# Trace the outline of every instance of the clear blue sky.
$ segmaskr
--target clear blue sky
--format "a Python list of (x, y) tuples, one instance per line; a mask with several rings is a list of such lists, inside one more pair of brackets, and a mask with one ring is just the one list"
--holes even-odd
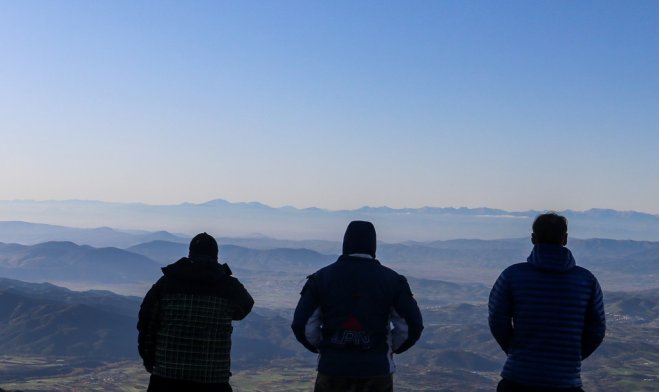
[(393, 207), (454, 206), (503, 208), (508, 210), (609, 208), (659, 213), (659, 1), (653, 1), (240, 1), (15, 1), (0, 1), (0, 199), (81, 199), (158, 204), (201, 202), (220, 197), (232, 201), (258, 201), (274, 206), (318, 207), (337, 209), (387, 205)]

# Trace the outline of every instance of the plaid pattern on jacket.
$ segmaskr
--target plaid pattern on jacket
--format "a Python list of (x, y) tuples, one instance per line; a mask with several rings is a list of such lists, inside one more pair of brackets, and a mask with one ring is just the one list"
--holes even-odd
[(231, 273), (227, 266), (214, 263), (201, 263), (184, 257), (176, 263), (163, 268), (164, 275), (149, 291), (145, 297), (140, 310), (138, 325), (138, 349), (147, 370), (154, 375), (164, 378), (208, 384), (219, 384), (228, 382), (230, 375), (231, 321), (243, 319), (250, 311), (253, 305), (253, 299), (238, 280), (230, 276)]
[(194, 381), (204, 383), (217, 383), (228, 382), (230, 373), (231, 330), (231, 319), (232, 309), (229, 301), (225, 298), (187, 294), (171, 294), (163, 297), (160, 302), (160, 325), (156, 337), (155, 361), (153, 374), (161, 377)]

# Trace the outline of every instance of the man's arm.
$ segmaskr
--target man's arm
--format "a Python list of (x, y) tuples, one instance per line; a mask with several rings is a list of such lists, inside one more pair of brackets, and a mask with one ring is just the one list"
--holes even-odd
[(509, 348), (513, 333), (512, 314), (512, 294), (509, 286), (506, 280), (505, 271), (499, 277), (495, 283), (490, 293), (488, 305), (489, 316), (488, 318), (490, 330), (495, 339), (506, 354)]
[(399, 276), (399, 293), (392, 307), (390, 319), (393, 325), (392, 336), (392, 349), (394, 353), (399, 354), (407, 350), (417, 342), (421, 335), (423, 328), (423, 322), (420, 310), (407, 281), (403, 276)]
[(255, 302), (253, 298), (242, 284), (235, 278), (230, 278), (234, 281), (231, 299), (231, 303), (233, 308), (232, 320), (241, 320), (245, 318), (251, 311)]
[(319, 344), (321, 339), (321, 316), (320, 305), (316, 287), (315, 276), (311, 274), (308, 279), (302, 290), (300, 299), (295, 310), (293, 322), (291, 327), (296, 338), (305, 348), (312, 352), (317, 353)]
[(605, 315), (602, 291), (597, 279), (593, 277), (594, 280), (593, 291), (586, 314), (585, 323), (582, 339), (582, 359), (587, 358), (597, 349), (604, 339), (606, 328)]
[(162, 277), (147, 293), (141, 305), (138, 317), (138, 322), (137, 326), (138, 332), (138, 351), (140, 356), (143, 360), (143, 365), (150, 374), (152, 372), (155, 360), (155, 353), (156, 337), (158, 325), (160, 292)]

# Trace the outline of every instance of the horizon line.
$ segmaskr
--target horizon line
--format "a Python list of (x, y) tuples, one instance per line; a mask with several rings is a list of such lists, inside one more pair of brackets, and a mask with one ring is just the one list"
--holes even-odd
[(265, 207), (272, 209), (292, 209), (300, 211), (309, 210), (319, 210), (327, 212), (350, 212), (368, 209), (378, 210), (379, 209), (386, 209), (394, 211), (411, 211), (427, 209), (448, 210), (488, 210), (506, 213), (530, 213), (539, 214), (548, 212), (565, 213), (583, 213), (593, 211), (611, 211), (621, 213), (636, 213), (649, 215), (659, 217), (659, 213), (629, 209), (621, 210), (613, 208), (599, 207), (593, 207), (583, 210), (571, 209), (571, 208), (555, 210), (551, 209), (542, 210), (538, 209), (516, 210), (510, 210), (501, 208), (481, 206), (480, 207), (454, 206), (445, 206), (441, 207), (437, 206), (426, 205), (418, 207), (392, 207), (384, 205), (376, 206), (370, 205), (366, 205), (356, 208), (351, 208), (333, 209), (315, 206), (305, 207), (297, 207), (289, 204), (280, 206), (275, 206), (258, 201), (231, 201), (221, 198), (216, 198), (201, 202), (193, 202), (187, 201), (176, 203), (152, 203), (137, 201), (109, 201), (94, 199), (8, 199), (0, 199), (0, 203), (22, 202), (41, 203), (65, 203), (69, 202), (92, 203), (123, 205), (140, 205), (154, 207), (171, 207), (188, 205), (199, 206), (216, 202), (220, 202), (232, 205), (253, 205)]

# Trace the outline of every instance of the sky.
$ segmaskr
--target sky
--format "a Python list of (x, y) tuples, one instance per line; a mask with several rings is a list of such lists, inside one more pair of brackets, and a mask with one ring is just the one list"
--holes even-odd
[(58, 1), (0, 1), (0, 200), (93, 200), (155, 204), (199, 203), (219, 198), (235, 202), (259, 201), (268, 205), (349, 209), (365, 206), (414, 207), (489, 207), (514, 211), (607, 208), (659, 213), (659, 2), (651, 0), (625, 1), (245, 1)]

